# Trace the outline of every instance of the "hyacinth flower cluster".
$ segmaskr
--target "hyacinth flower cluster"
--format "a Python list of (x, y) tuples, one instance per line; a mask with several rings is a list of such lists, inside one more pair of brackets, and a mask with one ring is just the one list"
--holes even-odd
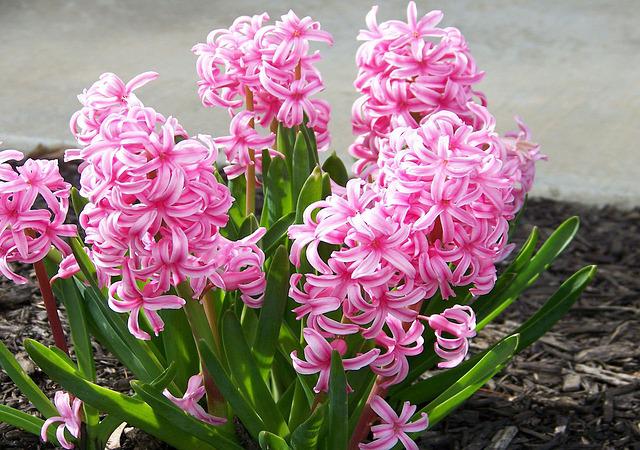
[[(406, 19), (377, 23), (375, 6), (367, 16), (356, 58), (358, 99), (352, 108), (354, 179), (336, 153), (322, 159), (318, 153), (329, 148), (329, 104), (315, 95), (324, 89), (314, 45), (334, 42), (316, 20), (289, 12), (272, 23), (266, 13), (237, 18), (229, 28), (211, 30), (205, 43), (195, 44), (198, 95), (205, 107), (225, 107), (230, 115), (228, 136), (190, 135), (175, 117), (164, 115), (143, 104), (136, 92), (159, 75), (148, 71), (127, 81), (107, 72), (77, 97), (82, 107), (71, 116), (70, 129), (79, 146), (66, 152), (65, 161), (77, 165), (81, 183), (75, 188), (62, 179), (56, 161), (29, 160), (18, 166), (24, 154), (12, 150), (0, 152), (0, 273), (19, 284), (29, 280), (15, 263), (33, 264), (44, 300), (57, 350), (28, 339), (24, 345), (31, 359), (62, 388), (51, 402), (0, 341), (0, 365), (39, 411), (38, 417), (1, 404), (0, 420), (34, 433), (64, 449), (103, 450), (122, 423), (137, 427), (178, 449), (367, 449), (418, 448), (415, 438), (442, 419), (489, 380), (517, 353), (533, 342), (559, 320), (594, 276), (594, 266), (585, 267), (568, 279), (538, 312), (489, 348), (472, 353), (471, 339), (521, 295), (566, 247), (578, 229), (577, 217), (565, 221), (536, 252), (538, 233), (535, 228), (516, 256), (509, 238), (534, 182), (536, 162), (544, 158), (525, 123), (516, 118), (519, 130), (500, 136), (484, 95), (476, 87), (483, 77), (459, 29), (441, 26), (443, 14), (435, 10), (419, 18), (415, 2), (409, 2)], [(111, 353), (131, 376), (132, 393), (117, 392), (99, 385), (94, 354), (96, 343)], [(55, 297), (63, 304), (69, 330), (62, 329)], [(65, 218), (72, 205), (80, 228)], [(217, 163), (222, 151), (227, 163)]]
[[(318, 51), (310, 52), (310, 42), (333, 44), (331, 34), (320, 29), (320, 24), (309, 17), (299, 18), (292, 10), (270, 25), (268, 13), (237, 18), (229, 29), (217, 29), (210, 32), (205, 43), (196, 44), (192, 50), (197, 56), (198, 92), (204, 107), (226, 107), (232, 117), (229, 136), (217, 138), (216, 143), (223, 147), (228, 163), (224, 170), (231, 179), (249, 171), (248, 180), (253, 183), (254, 173), (262, 174), (262, 150), (267, 151), (270, 156), (279, 156), (274, 147), (278, 122), (289, 129), (304, 123), (315, 132), (319, 150), (327, 149), (330, 142), (328, 127), (330, 108), (327, 102), (313, 96), (325, 88), (321, 75), (315, 65), (321, 59)], [(268, 130), (268, 135), (261, 135), (254, 129), (256, 123)]]

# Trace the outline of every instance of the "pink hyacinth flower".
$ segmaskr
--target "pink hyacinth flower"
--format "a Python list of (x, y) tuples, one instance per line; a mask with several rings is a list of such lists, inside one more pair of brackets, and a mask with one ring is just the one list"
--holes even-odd
[[(70, 278), (74, 275), (79, 273), (81, 269), (80, 268), (73, 254), (70, 254), (61, 260), (58, 271), (55, 276), (50, 279), (51, 283), (58, 279), (66, 279)], [(85, 251), (89, 250), (85, 248)]]
[(128, 324), (129, 331), (139, 339), (150, 340), (150, 335), (139, 327), (139, 315), (141, 311), (146, 315), (156, 336), (164, 329), (164, 323), (157, 311), (163, 309), (179, 309), (185, 304), (185, 300), (175, 295), (155, 295), (154, 286), (150, 284), (145, 285), (142, 289), (138, 288), (131, 260), (124, 264), (122, 272), (122, 280), (112, 284), (109, 289), (109, 305), (115, 311), (121, 313), (130, 312)]
[(413, 433), (423, 431), (428, 427), (429, 421), (426, 413), (421, 413), (421, 418), (413, 422), (408, 422), (417, 410), (416, 406), (412, 405), (408, 402), (404, 402), (400, 415), (399, 415), (379, 396), (375, 396), (371, 402), (371, 407), (381, 419), (382, 423), (371, 427), (374, 440), (368, 444), (361, 443), (358, 447), (362, 450), (390, 450), (400, 441), (406, 450), (418, 450), (417, 444), (409, 437), (407, 433)]
[(271, 32), (272, 34), (271, 40), (280, 42), (273, 55), (273, 63), (280, 64), (289, 59), (299, 59), (308, 51), (308, 41), (321, 41), (329, 44), (333, 44), (333, 37), (327, 32), (321, 30), (319, 22), (314, 21), (309, 17), (305, 17), (300, 19), (291, 9), (287, 14), (281, 17), (282, 21), (277, 21)]
[(65, 430), (75, 438), (79, 438), (80, 434), (82, 419), (82, 401), (77, 398), (72, 398), (70, 394), (62, 391), (56, 391), (54, 398), (54, 403), (60, 415), (48, 418), (44, 423), (41, 429), (41, 438), (44, 442), (48, 442), (47, 432), (49, 427), (55, 423), (59, 423), (56, 433), (57, 440), (64, 449), (74, 449), (74, 444), (68, 441), (65, 435)]
[(190, 377), (186, 391), (183, 397), (179, 398), (174, 396), (166, 388), (163, 392), (163, 395), (180, 408), (190, 415), (201, 421), (211, 425), (220, 425), (226, 423), (227, 419), (208, 414), (198, 402), (205, 396), (206, 392), (204, 385), (203, 374), (198, 374)]
[(283, 102), (277, 114), (277, 119), (289, 128), (302, 123), (305, 112), (311, 124), (316, 120), (317, 112), (315, 107), (309, 97), (321, 91), (324, 87), (321, 80), (317, 78), (309, 80), (302, 79), (293, 81), (288, 88), (275, 82), (267, 75), (266, 71), (260, 71), (260, 80), (265, 89), (271, 94), (278, 98)]
[[(292, 351), (291, 356), (295, 370), (299, 373), (307, 375), (316, 373), (320, 373), (318, 381), (314, 388), (315, 392), (327, 391), (329, 386), (329, 381), (331, 361), (331, 354), (333, 349), (342, 350), (341, 355), (346, 349), (342, 346), (333, 347), (318, 331), (306, 327), (303, 331), (304, 338), (307, 344), (304, 350), (306, 361), (297, 357), (297, 351)], [(372, 363), (380, 353), (380, 349), (372, 349), (365, 353), (352, 358), (342, 360), (343, 364), (345, 370), (357, 370)], [(340, 342), (343, 340), (337, 340), (333, 342)]]
[[(451, 368), (456, 366), (463, 361), (468, 351), (469, 347), (468, 339), (475, 336), (476, 321), (474, 312), (472, 308), (468, 306), (455, 305), (439, 314), (428, 317), (428, 325), (434, 330), (436, 337), (434, 348), (436, 354), (445, 360), (437, 364), (439, 368)], [(445, 333), (453, 337), (444, 337)]]

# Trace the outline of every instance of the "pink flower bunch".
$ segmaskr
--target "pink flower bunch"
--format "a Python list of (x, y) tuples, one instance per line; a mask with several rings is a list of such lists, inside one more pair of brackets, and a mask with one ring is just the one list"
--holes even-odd
[(79, 398), (74, 398), (68, 393), (61, 391), (56, 391), (54, 398), (54, 404), (60, 415), (48, 418), (44, 423), (41, 429), (41, 438), (44, 442), (48, 442), (47, 432), (49, 427), (55, 423), (59, 423), (56, 433), (57, 440), (64, 449), (74, 449), (74, 444), (68, 441), (65, 435), (65, 429), (72, 436), (76, 438), (80, 437), (81, 426), (82, 422), (82, 402)]
[(404, 402), (401, 412), (399, 415), (379, 396), (375, 396), (371, 402), (371, 407), (383, 422), (371, 427), (374, 440), (369, 443), (359, 445), (360, 450), (385, 450), (393, 448), (400, 441), (403, 446), (409, 450), (418, 450), (417, 444), (411, 439), (407, 433), (414, 433), (422, 431), (428, 427), (429, 421), (426, 413), (421, 413), (421, 418), (413, 422), (409, 422), (411, 418), (415, 413), (417, 408), (408, 402)]
[[(251, 17), (245, 16), (237, 18), (229, 29), (217, 29), (210, 32), (206, 42), (195, 45), (192, 51), (197, 55), (198, 91), (204, 107), (227, 107), (233, 117), (246, 101), (250, 114), (235, 118), (231, 126), (230, 137), (219, 140), (232, 167), (230, 175), (236, 176), (246, 168), (249, 159), (247, 151), (248, 146), (256, 151), (256, 158), (260, 158), (261, 150), (271, 148), (275, 136), (261, 137), (254, 131), (249, 131), (237, 125), (246, 125), (249, 118), (263, 127), (275, 128), (276, 120), (289, 128), (302, 124), (306, 114), (309, 127), (315, 131), (319, 150), (327, 149), (329, 143), (328, 122), (330, 118), (330, 108), (327, 102), (311, 97), (325, 88), (321, 76), (315, 65), (321, 59), (318, 51), (310, 53), (310, 41), (317, 41), (332, 44), (333, 40), (330, 34), (320, 29), (320, 24), (309, 17), (299, 18), (292, 10), (273, 24), (266, 24), (270, 17), (265, 13)], [(229, 145), (228, 141), (244, 140), (244, 144)]]
[[(290, 227), (289, 236), (293, 239), (291, 262), (299, 268), (304, 257), (318, 274), (292, 275), (290, 296), (301, 305), (294, 311), (318, 337), (329, 340), (331, 345), (350, 334), (359, 333), (366, 339), (374, 339), (381, 351), (370, 364), (372, 370), (384, 378), (382, 385), (387, 386), (402, 381), (408, 373), (408, 357), (422, 353), (424, 326), (419, 322), (418, 313), (422, 302), (439, 292), (444, 299), (455, 296), (454, 287), (467, 287), (475, 296), (489, 292), (496, 280), (495, 262), (504, 254), (512, 208), (512, 174), (507, 171), (505, 148), (494, 128), (494, 121), (485, 108), (478, 105), (469, 105), (483, 122), (476, 129), (451, 112), (442, 111), (432, 114), (419, 128), (404, 127), (392, 133), (389, 141), (395, 155), (387, 161), (376, 184), (353, 178), (343, 190), (336, 186), (333, 195), (308, 207), (303, 216), (303, 223)], [(445, 352), (440, 356), (460, 362), (464, 355), (457, 340), (455, 359)], [(326, 261), (321, 255), (323, 246), (334, 248)], [(439, 348), (454, 349), (442, 341)]]
[(416, 4), (412, 0), (407, 7), (407, 22), (392, 20), (378, 24), (376, 18), (377, 6), (373, 7), (366, 19), (368, 29), (360, 32), (358, 39), (365, 41), (358, 50), (356, 60), (358, 75), (354, 84), (361, 96), (354, 104), (352, 111), (353, 130), (357, 137), (349, 152), (358, 159), (354, 166), (354, 172), (361, 177), (376, 176), (378, 156), (388, 151), (388, 133), (397, 127), (416, 127), (431, 114), (440, 111), (451, 111), (468, 123), (475, 123), (474, 113), (467, 104), (477, 98), (482, 105), (486, 104), (484, 95), (472, 87), (483, 79), (484, 73), (478, 69), (460, 30), (451, 27), (443, 28), (437, 27), (444, 15), (439, 11), (432, 11), (418, 19)]
[[(214, 171), (218, 151), (212, 139), (203, 135), (190, 139), (174, 117), (166, 118), (138, 101), (135, 106), (123, 106), (103, 117), (96, 135), (81, 149), (68, 151), (67, 157), (81, 159), (81, 194), (89, 200), (80, 217), (80, 222), (86, 233), (85, 242), (91, 245), (90, 256), (96, 267), (100, 283), (104, 286), (110, 286), (110, 306), (118, 312), (130, 312), (129, 328), (138, 338), (149, 339), (149, 335), (138, 326), (138, 316), (141, 311), (147, 316), (156, 335), (163, 330), (163, 324), (156, 310), (182, 307), (183, 300), (173, 295), (165, 295), (171, 288), (188, 279), (197, 296), (212, 286), (227, 290), (240, 289), (245, 303), (255, 307), (261, 304), (265, 281), (262, 265), (265, 256), (256, 244), (266, 230), (260, 229), (243, 241), (233, 242), (218, 233), (228, 222), (228, 212), (233, 200), (227, 187), (217, 181)], [(116, 76), (100, 79), (113, 83), (111, 89), (104, 87), (105, 91), (118, 90), (123, 84)], [(122, 278), (111, 285), (111, 277)], [(97, 118), (98, 113), (84, 112)], [(88, 93), (84, 99), (91, 105)]]
[(197, 374), (189, 378), (186, 392), (183, 397), (179, 398), (172, 395), (168, 389), (163, 390), (163, 395), (180, 408), (192, 416), (201, 421), (211, 425), (220, 425), (226, 423), (227, 419), (218, 417), (208, 414), (198, 402), (205, 396), (206, 392), (204, 385), (204, 379), (202, 374)]
[(15, 282), (21, 284), (26, 283), (26, 279), (12, 271), (8, 263), (12, 262), (33, 263), (42, 260), (53, 246), (64, 255), (69, 255), (72, 251), (62, 237), (76, 236), (76, 229), (74, 225), (64, 223), (69, 207), (70, 184), (66, 183), (60, 174), (57, 160), (35, 160), (29, 159), (15, 170), (7, 161), (18, 161), (23, 159), (23, 153), (13, 150), (0, 151), (0, 273)]

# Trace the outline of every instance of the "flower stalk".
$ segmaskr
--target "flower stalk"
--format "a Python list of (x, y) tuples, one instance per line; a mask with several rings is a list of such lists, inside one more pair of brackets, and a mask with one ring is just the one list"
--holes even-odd
[[(249, 147), (248, 151), (250, 162), (245, 173), (246, 179), (246, 204), (245, 215), (248, 216), (255, 212), (255, 186), (256, 182), (255, 159), (255, 149)], [(246, 110), (252, 112), (254, 111), (254, 100), (252, 91), (247, 87), (245, 87), (246, 106)], [(249, 120), (249, 127), (253, 129), (255, 126), (255, 121), (253, 117)]]
[(58, 312), (55, 298), (51, 288), (50, 281), (42, 259), (33, 264), (47, 314), (48, 319), (56, 347), (57, 347), (68, 355), (69, 352), (61, 322)]

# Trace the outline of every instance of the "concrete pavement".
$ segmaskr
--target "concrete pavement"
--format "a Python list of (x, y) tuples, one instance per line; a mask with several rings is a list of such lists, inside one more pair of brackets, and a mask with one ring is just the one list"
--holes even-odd
[[(274, 19), (293, 6), (298, 14), (314, 16), (335, 38), (336, 46), (323, 50), (324, 59), (320, 66), (328, 86), (324, 95), (333, 105), (333, 147), (346, 158), (346, 149), (351, 140), (349, 116), (355, 93), (351, 85), (355, 73), (354, 60), (357, 30), (364, 26), (364, 17), (374, 0), (219, 1), (209, 0), (160, 1), (156, 0), (122, 1), (24, 0), (20, 2), (0, 0), (0, 137), (5, 147), (32, 148), (38, 143), (69, 145), (73, 142), (66, 123), (78, 106), (75, 95), (106, 71), (115, 72), (125, 80), (142, 71), (157, 70), (162, 77), (138, 92), (144, 103), (164, 113), (178, 117), (190, 133), (225, 134), (229, 122), (225, 112), (202, 108), (196, 93), (195, 57), (189, 51), (193, 44), (204, 40), (210, 29), (228, 26), (237, 15), (268, 11)], [(513, 128), (512, 115), (522, 115), (551, 160), (540, 165), (536, 194), (591, 203), (611, 202), (627, 206), (640, 204), (640, 14), (637, 1), (552, 0), (526, 1), (500, 0), (417, 1), (421, 13), (438, 8), (445, 12), (444, 25), (461, 28), (481, 68), (488, 73), (481, 87), (487, 94), (501, 131)], [(406, 0), (380, 0), (379, 20), (404, 17)]]

